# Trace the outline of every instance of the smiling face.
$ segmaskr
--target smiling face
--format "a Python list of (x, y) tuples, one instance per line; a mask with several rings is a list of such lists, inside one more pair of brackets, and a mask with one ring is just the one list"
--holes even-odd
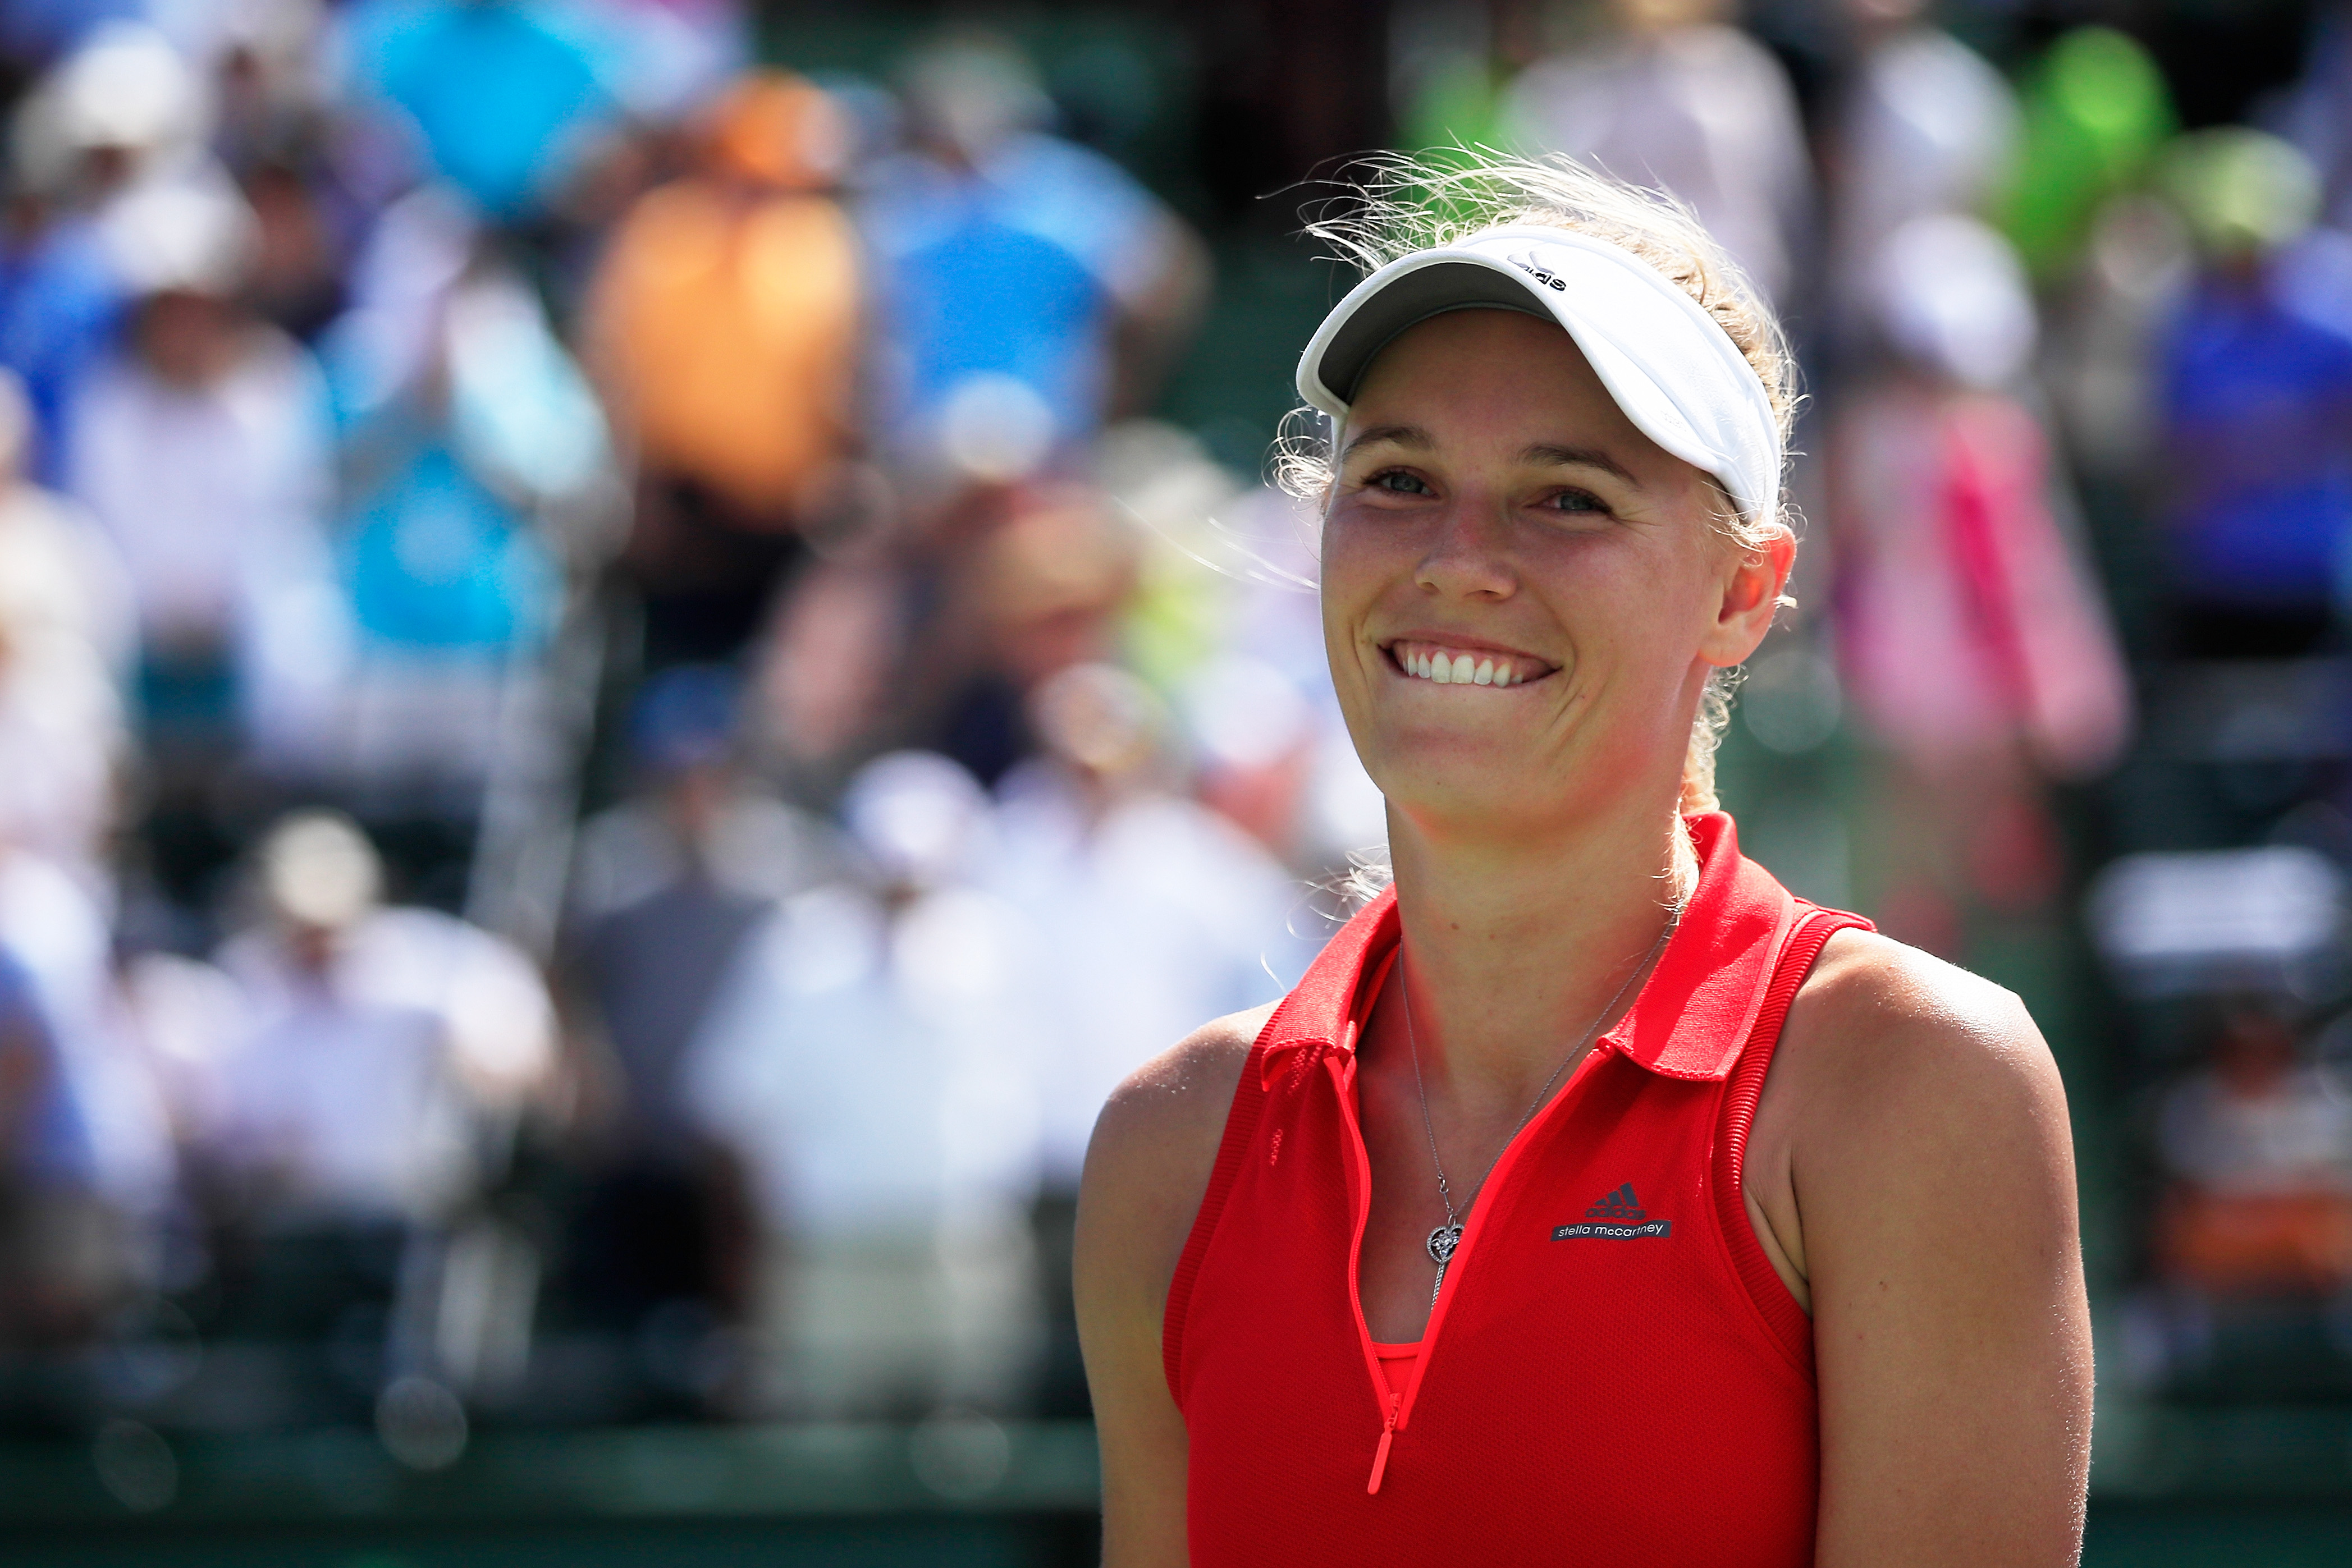
[(1505, 309), (1466, 309), (1421, 322), (1382, 350), (1365, 377), (1340, 434), (1339, 462), (1322, 535), (1322, 606), (1327, 648), (1340, 704), (1360, 756), (1398, 814), (1430, 834), (1540, 832), (1613, 807), (1673, 810), (1694, 716), (1708, 671), (1743, 661), (1765, 633), (1794, 550), (1784, 530), (1753, 552), (1732, 542), (1713, 520), (1727, 503), (1708, 476), (1645, 437), (1617, 406), (1566, 332), (1551, 322)]

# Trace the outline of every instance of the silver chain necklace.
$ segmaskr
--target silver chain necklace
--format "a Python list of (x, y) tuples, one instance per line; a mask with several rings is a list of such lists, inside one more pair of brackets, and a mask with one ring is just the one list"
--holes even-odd
[[(1430, 1231), (1424, 1248), (1438, 1269), (1432, 1294), (1433, 1308), (1464, 1231), (1438, 1153), (1418, 1051), (1411, 1005), (1409, 977), (1400, 965), (1400, 980), (1421, 1113), (1441, 1198), (1447, 1215), (1446, 1223)], [(1552, 1071), (1505, 1140), (1506, 1149), (1549, 1098), (1568, 1066), (1584, 1051), (1635, 979), (1646, 971), (1677, 927), (1685, 904), (1678, 902), (1653, 945)], [(1487, 1176), (1483, 1176), (1468, 1201), (1473, 1205)], [(1494, 1161), (1490, 1163), (1486, 1176), (1491, 1176)]]

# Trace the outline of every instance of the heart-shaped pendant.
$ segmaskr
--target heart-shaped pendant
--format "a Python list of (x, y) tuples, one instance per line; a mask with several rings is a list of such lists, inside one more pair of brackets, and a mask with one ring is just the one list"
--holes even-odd
[(1456, 1224), (1447, 1224), (1433, 1229), (1426, 1241), (1426, 1250), (1433, 1260), (1442, 1269), (1449, 1262), (1461, 1239), (1462, 1228)]

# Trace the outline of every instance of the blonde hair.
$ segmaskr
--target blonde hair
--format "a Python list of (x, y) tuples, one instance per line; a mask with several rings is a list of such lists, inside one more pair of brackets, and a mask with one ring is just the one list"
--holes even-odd
[[(1800, 400), (1795, 362), (1776, 316), (1730, 256), (1687, 208), (1662, 193), (1622, 182), (1557, 154), (1534, 159), (1457, 147), (1430, 155), (1387, 154), (1367, 160), (1359, 177), (1311, 215), (1305, 229), (1367, 275), (1405, 254), (1463, 242), (1506, 226), (1546, 226), (1599, 238), (1638, 256), (1683, 289), (1723, 329), (1764, 384), (1786, 450)], [(1709, 675), (1696, 714), (1684, 767), (1680, 810), (1690, 812), (1716, 810), (1715, 755), (1728, 721), (1739, 672), (1719, 669)], [(1321, 413), (1302, 407), (1288, 416), (1276, 444), (1274, 476), (1282, 489), (1320, 507), (1327, 503), (1334, 476), (1330, 437)], [(1784, 498), (1753, 515), (1742, 515), (1727, 497), (1713, 517), (1717, 527), (1738, 549), (1758, 551), (1778, 533), (1794, 533), (1794, 514)]]

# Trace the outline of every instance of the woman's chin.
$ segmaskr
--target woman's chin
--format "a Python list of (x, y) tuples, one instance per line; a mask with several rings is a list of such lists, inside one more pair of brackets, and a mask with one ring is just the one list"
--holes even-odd
[(1390, 722), (1377, 725), (1375, 745), (1362, 749), (1367, 768), (1377, 779), (1420, 780), (1438, 785), (1450, 793), (1467, 789), (1484, 791), (1496, 787), (1490, 780), (1511, 780), (1513, 788), (1546, 780), (1556, 792), (1562, 766), (1555, 737), (1542, 734), (1527, 715), (1496, 715), (1434, 721), (1418, 715), (1382, 716)]
[(1392, 808), (1410, 819), (1435, 828), (1442, 824), (1484, 836), (1533, 829), (1561, 809), (1563, 793), (1558, 771), (1536, 766), (1519, 747), (1517, 756), (1499, 747), (1486, 758), (1454, 753), (1439, 761), (1424, 758), (1414, 763), (1381, 768), (1372, 774)]

